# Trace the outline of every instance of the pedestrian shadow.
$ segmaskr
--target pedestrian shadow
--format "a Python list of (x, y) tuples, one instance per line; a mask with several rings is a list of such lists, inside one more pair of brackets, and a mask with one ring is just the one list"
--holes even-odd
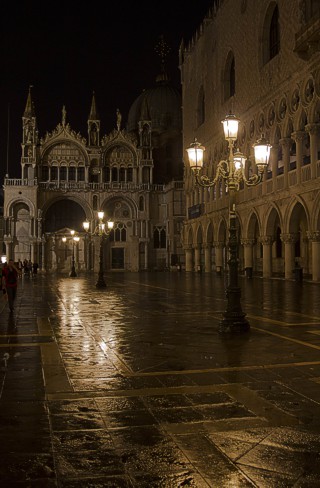
[(8, 316), (7, 329), (7, 334), (10, 335), (15, 335), (17, 332), (16, 318), (13, 313), (14, 312), (10, 312)]

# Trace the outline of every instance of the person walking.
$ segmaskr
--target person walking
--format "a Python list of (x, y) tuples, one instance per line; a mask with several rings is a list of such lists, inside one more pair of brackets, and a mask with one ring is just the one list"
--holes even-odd
[(7, 266), (4, 267), (2, 271), (2, 287), (6, 290), (10, 312), (13, 312), (14, 308), (14, 301), (16, 297), (19, 271), (15, 265), (13, 260), (10, 259)]

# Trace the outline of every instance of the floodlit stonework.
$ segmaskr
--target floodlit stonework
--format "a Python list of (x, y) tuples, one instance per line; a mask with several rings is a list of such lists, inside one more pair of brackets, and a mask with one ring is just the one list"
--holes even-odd
[[(11, 178), (7, 175), (4, 182), (4, 240), (7, 257), (16, 260), (38, 262), (41, 270), (48, 272), (68, 272), (74, 259), (76, 271), (97, 270), (100, 264), (100, 237), (93, 234), (98, 221), (97, 211), (103, 210), (107, 219), (114, 221), (114, 228), (103, 243), (104, 270), (129, 271), (176, 269), (184, 264), (184, 253), (180, 237), (185, 210), (182, 175), (183, 169), (181, 150), (181, 93), (171, 87), (166, 74), (161, 73), (154, 88), (145, 91), (133, 104), (129, 113), (130, 130), (124, 129), (121, 113), (117, 110), (115, 118), (115, 129), (110, 133), (102, 136), (95, 95), (93, 94), (89, 117), (87, 138), (73, 130), (68, 123), (66, 110), (63, 106), (61, 120), (52, 132), (47, 132), (43, 138), (39, 134), (35, 109), (30, 89), (22, 121), (22, 137), (21, 178)], [(71, 237), (70, 230), (75, 230), (80, 239), (76, 244)], [(89, 233), (84, 232), (83, 221), (89, 221)]]
[[(236, 196), (236, 208), (239, 242), (239, 268), (242, 272), (247, 268), (264, 277), (278, 276), (294, 279), (293, 268), (298, 265), (303, 268), (303, 274), (315, 281), (320, 281), (320, 130), (320, 17), (319, 2), (313, 0), (245, 1), (233, 2), (225, 0), (215, 2), (190, 43), (180, 47), (180, 61), (183, 107), (183, 145), (185, 150), (195, 138), (205, 146), (203, 173), (212, 178), (215, 174), (216, 164), (227, 155), (227, 147), (221, 122), (229, 112), (234, 113), (240, 120), (237, 145), (248, 159), (246, 166), (247, 176), (256, 171), (252, 146), (263, 133), (272, 145), (270, 162), (262, 183), (256, 187), (242, 186)], [(227, 260), (226, 243), (228, 236), (228, 196), (225, 186), (221, 181), (213, 188), (197, 187), (184, 151), (187, 218), (183, 229), (183, 241), (186, 254), (186, 271), (193, 271), (201, 268), (208, 272), (225, 269)]]

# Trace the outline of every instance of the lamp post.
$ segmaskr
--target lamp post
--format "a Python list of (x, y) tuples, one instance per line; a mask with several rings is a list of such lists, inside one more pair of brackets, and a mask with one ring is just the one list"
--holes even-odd
[[(80, 238), (80, 237), (75, 235), (75, 231), (73, 230), (70, 231), (70, 232), (72, 240), (72, 262), (71, 271), (69, 275), (71, 277), (77, 277), (77, 274), (75, 268), (75, 259), (74, 246), (79, 242)], [(66, 237), (62, 237), (62, 240), (65, 244), (67, 240), (67, 238)]]
[(219, 333), (239, 333), (249, 331), (250, 325), (241, 307), (241, 291), (238, 282), (238, 247), (235, 204), (235, 194), (240, 188), (240, 183), (243, 182), (248, 186), (254, 186), (258, 184), (262, 181), (264, 171), (268, 164), (269, 160), (271, 145), (267, 142), (263, 136), (253, 145), (258, 172), (247, 177), (245, 173), (245, 167), (246, 157), (238, 150), (234, 151), (234, 146), (237, 139), (239, 120), (234, 115), (230, 114), (222, 121), (224, 129), (225, 138), (228, 142), (228, 159), (220, 161), (217, 165), (216, 173), (213, 179), (205, 175), (200, 174), (203, 164), (203, 155), (205, 148), (195, 139), (187, 150), (189, 159), (190, 166), (193, 172), (198, 185), (204, 187), (212, 187), (220, 180), (225, 182), (229, 196), (229, 238), (228, 243), (229, 257), (228, 262), (229, 272), (228, 283), (226, 291), (227, 302), (227, 306), (219, 326)]
[[(104, 212), (99, 210), (98, 215), (98, 222), (95, 228), (91, 234), (96, 235), (100, 237), (99, 263), (99, 268), (98, 279), (96, 283), (96, 288), (105, 288), (106, 284), (104, 278), (103, 263), (104, 241), (105, 237), (109, 235), (114, 226), (114, 222), (109, 220), (107, 222), (107, 229), (106, 224), (103, 220), (104, 218)], [(83, 222), (83, 227), (86, 232), (89, 232), (90, 224), (88, 221)]]

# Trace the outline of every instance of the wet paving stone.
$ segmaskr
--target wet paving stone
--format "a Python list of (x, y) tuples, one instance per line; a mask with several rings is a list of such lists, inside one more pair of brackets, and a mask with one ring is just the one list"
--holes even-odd
[(49, 410), (52, 415), (57, 414), (76, 413), (76, 414), (80, 413), (85, 414), (96, 413), (100, 411), (94, 399), (86, 399), (84, 400), (68, 400), (52, 401), (48, 403)]
[(195, 488), (210, 488), (210, 484), (205, 481), (202, 476), (201, 476), (191, 468), (183, 472), (175, 474), (169, 473), (165, 473), (162, 475), (153, 475), (142, 473), (134, 473), (130, 475), (134, 486), (143, 488), (158, 487), (163, 487), (174, 488), (184, 486)]
[(45, 487), (48, 480), (49, 482), (51, 478), (55, 478), (55, 472), (52, 454), (35, 454), (31, 453), (27, 454), (19, 453), (8, 453), (6, 454), (2, 453), (0, 460), (0, 475), (1, 483), (5, 486), (12, 487), (16, 483), (30, 482), (30, 480), (35, 480), (41, 487), (41, 482)]
[(152, 396), (145, 396), (143, 399), (146, 405), (153, 409), (153, 408), (157, 409), (170, 408), (177, 407), (192, 406), (192, 402), (187, 395), (178, 394), (162, 395), (159, 395)]
[(205, 420), (216, 420), (231, 419), (242, 418), (255, 417), (255, 414), (244, 406), (236, 402), (232, 402), (234, 403), (223, 405), (219, 405), (214, 406), (204, 405), (200, 407), (197, 407), (197, 412), (202, 415)]
[(50, 415), (51, 424), (53, 431), (75, 430), (88, 429), (97, 429), (105, 427), (102, 419), (100, 413), (80, 412), (77, 413), (73, 412), (68, 415), (66, 414), (55, 415), (57, 414)]
[(99, 430), (80, 430), (70, 431), (54, 432), (52, 440), (54, 451), (80, 451), (109, 450), (113, 448), (113, 441), (110, 434), (104, 428)]
[(131, 488), (134, 486), (130, 480), (127, 476), (115, 476), (109, 477), (105, 476), (89, 477), (81, 478), (77, 477), (73, 479), (68, 479), (64, 478), (60, 480), (59, 485), (60, 488)]
[(149, 411), (145, 409), (146, 410), (124, 410), (117, 412), (112, 412), (101, 414), (106, 426), (110, 429), (116, 429), (125, 427), (136, 426), (144, 426), (156, 424), (157, 422), (156, 418)]
[[(165, 273), (120, 273), (109, 276), (107, 289), (102, 291), (95, 289), (95, 275), (81, 275), (75, 279), (39, 274), (36, 281), (25, 282), (18, 294), (15, 314), (11, 319), (6, 309), (0, 316), (0, 380), (2, 386), (0, 400), (0, 486), (49, 487), (120, 487), (175, 488), (182, 486), (221, 488), (229, 487), (308, 488), (319, 487), (320, 395), (318, 385), (320, 381), (320, 338), (315, 325), (309, 325), (306, 316), (312, 312), (318, 322), (320, 311), (317, 287), (304, 282), (297, 295), (294, 283), (276, 283), (275, 289), (263, 280), (241, 282), (252, 331), (245, 337), (221, 338), (217, 330), (225, 299), (223, 281), (212, 276)], [(262, 299), (257, 306), (257, 292)]]
[(170, 408), (160, 409), (154, 410), (154, 414), (160, 423), (171, 423), (200, 422), (204, 420), (204, 418), (201, 413), (197, 409), (181, 407), (182, 408)]
[(186, 398), (191, 401), (193, 405), (208, 405), (223, 404), (232, 403), (235, 401), (234, 400), (231, 396), (224, 392), (221, 392), (217, 391), (219, 392), (207, 393), (198, 393), (191, 394), (191, 393), (186, 395)]
[(126, 411), (143, 410), (145, 407), (145, 402), (144, 398), (136, 397), (111, 397), (107, 398), (96, 398), (95, 402), (99, 409), (101, 413), (116, 412)]
[(61, 451), (55, 454), (55, 461), (57, 474), (58, 478), (66, 478), (91, 476), (114, 475), (124, 475), (124, 466), (120, 457), (116, 455), (113, 449), (106, 449), (102, 451), (98, 450), (82, 451)]

